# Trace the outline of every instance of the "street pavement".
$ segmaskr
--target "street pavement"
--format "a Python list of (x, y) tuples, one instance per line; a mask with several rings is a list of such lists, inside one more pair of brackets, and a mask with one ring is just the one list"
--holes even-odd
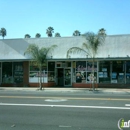
[[(101, 90), (94, 92), (88, 90), (90, 89), (81, 89), (55, 88), (51, 89), (51, 88), (40, 91), (36, 88), (15, 88), (11, 89), (7, 88), (1, 88), (0, 93), (0, 130), (119, 130), (118, 125), (119, 120), (124, 119), (125, 122), (128, 122), (130, 119), (129, 112), (130, 114), (130, 95), (126, 94), (117, 94), (108, 92), (107, 94), (103, 91), (101, 94)], [(130, 129), (130, 125), (129, 127), (128, 129)], [(122, 129), (125, 130), (125, 128)]]

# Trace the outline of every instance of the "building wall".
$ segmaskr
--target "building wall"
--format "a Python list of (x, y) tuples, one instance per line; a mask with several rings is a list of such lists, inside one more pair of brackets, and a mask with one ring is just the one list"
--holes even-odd
[[(51, 60), (53, 61), (48, 61), (47, 66), (45, 64), (43, 67), (43, 78), (42, 76), (43, 81), (42, 86), (45, 87), (56, 87), (58, 82), (60, 87), (63, 87), (68, 86), (80, 88), (80, 87), (84, 88), (88, 88), (92, 87), (91, 80), (90, 82), (88, 78), (92, 70), (91, 62), (89, 61), (83, 60), (73, 61), (75, 60), (61, 61)], [(101, 61), (97, 61), (95, 64), (95, 74), (96, 78), (95, 83), (95, 87), (118, 87), (122, 88), (130, 86), (130, 60), (117, 60), (111, 61), (106, 60), (108, 61), (103, 60)], [(22, 62), (2, 62), (1, 65), (1, 76), (2, 82), (1, 86), (16, 87), (39, 87), (38, 78), (38, 75), (39, 71), (34, 71), (36, 68), (37, 70), (36, 65), (34, 69), (30, 71), (30, 66), (29, 61), (24, 61)], [(79, 72), (83, 77), (84, 77), (81, 82), (76, 81), (76, 77)], [(35, 82), (29, 82), (30, 74), (31, 74), (34, 73), (34, 78), (38, 79)], [(23, 74), (23, 81), (18, 78), (22, 78), (22, 72)], [(67, 78), (72, 78), (70, 80)], [(59, 73), (59, 76), (56, 74)], [(64, 80), (70, 81), (68, 82)], [(62, 73), (59, 72), (62, 71)], [(44, 79), (45, 77), (46, 81)]]

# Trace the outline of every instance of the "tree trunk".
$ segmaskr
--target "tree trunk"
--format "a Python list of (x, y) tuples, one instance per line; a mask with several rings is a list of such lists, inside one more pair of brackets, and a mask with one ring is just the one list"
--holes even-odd
[(40, 78), (39, 87), (40, 90), (42, 90), (42, 66), (40, 64), (40, 69), (39, 67), (40, 71), (39, 74)]
[(93, 57), (92, 64), (92, 77), (93, 75), (92, 81), (92, 85), (93, 91), (95, 91), (94, 78), (94, 59)]

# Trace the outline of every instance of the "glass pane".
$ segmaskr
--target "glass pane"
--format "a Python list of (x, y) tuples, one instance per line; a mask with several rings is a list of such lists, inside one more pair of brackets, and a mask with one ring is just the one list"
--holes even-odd
[(86, 71), (86, 61), (77, 61), (76, 64), (76, 71)]
[(40, 82), (40, 75), (42, 79), (43, 84), (44, 83), (47, 83), (48, 79), (47, 73), (48, 72), (44, 71), (40, 74), (40, 72), (38, 71), (30, 71), (29, 78), (29, 82), (32, 83), (36, 83)]
[(3, 83), (13, 83), (12, 70), (12, 62), (6, 62), (2, 63), (2, 78), (3, 80), (2, 79)]
[(76, 83), (86, 83), (86, 72), (82, 71), (80, 72), (76, 72)]
[(54, 71), (55, 69), (55, 62), (48, 62), (48, 71)]
[(64, 76), (65, 82), (64, 80), (65, 84), (66, 85), (71, 85), (71, 69), (65, 69), (64, 72)]
[(98, 72), (99, 79), (99, 83), (110, 83), (111, 80), (110, 75), (110, 62), (108, 61), (102, 61), (100, 62), (99, 63), (99, 74)]
[[(91, 72), (93, 68), (92, 67), (92, 62), (87, 62), (87, 71), (90, 71)], [(97, 71), (97, 62), (95, 62), (94, 65), (94, 71)]]
[(122, 61), (113, 61), (112, 64), (112, 79), (111, 83), (124, 83), (125, 82), (124, 75), (124, 62)]
[(22, 83), (23, 81), (23, 62), (14, 62), (13, 65), (13, 73), (14, 79), (14, 83)]
[(126, 64), (126, 83), (130, 83), (130, 61), (127, 61)]
[(87, 72), (87, 83), (92, 83), (93, 79), (95, 83), (97, 80), (97, 72), (94, 72), (94, 76), (93, 77), (92, 72)]
[(55, 78), (54, 74), (54, 71), (50, 72), (49, 70), (48, 75), (48, 82), (54, 82), (54, 76)]
[[(36, 61), (30, 61), (30, 71), (39, 71), (39, 69), (38, 65)], [(47, 71), (47, 64), (45, 63), (43, 63), (42, 67), (42, 71)]]

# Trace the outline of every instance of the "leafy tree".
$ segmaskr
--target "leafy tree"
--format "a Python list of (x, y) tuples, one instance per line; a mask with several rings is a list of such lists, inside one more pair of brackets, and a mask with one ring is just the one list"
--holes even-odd
[(52, 37), (53, 35), (51, 34), (55, 32), (54, 31), (53, 27), (48, 27), (46, 30), (46, 35), (47, 33), (48, 37)]
[(42, 90), (42, 74), (41, 76), (42, 72), (42, 64), (46, 62), (49, 52), (50, 54), (57, 46), (58, 45), (53, 45), (49, 47), (44, 48), (46, 47), (39, 48), (36, 44), (30, 44), (24, 54), (29, 54), (31, 56), (32, 60), (36, 61), (38, 65), (40, 74), (40, 78), (39, 89)]
[(35, 38), (40, 38), (41, 36), (40, 32), (39, 34), (38, 32), (35, 36)]
[(100, 30), (99, 28), (98, 35), (102, 35), (106, 36), (106, 30), (103, 28), (101, 28)]
[(25, 38), (30, 38), (32, 37), (28, 34), (25, 34)]
[(82, 34), (77, 30), (76, 30), (73, 32), (73, 36), (80, 36)]
[(55, 33), (55, 37), (61, 37), (60, 33)]
[(92, 82), (93, 91), (95, 90), (94, 85), (94, 67), (95, 57), (97, 53), (99, 47), (104, 43), (105, 39), (105, 35), (102, 35), (96, 34), (92, 32), (88, 32), (88, 33), (83, 34), (83, 38), (84, 36), (86, 40), (86, 43), (84, 43), (83, 42), (82, 47), (74, 47), (70, 48), (67, 52), (67, 57), (69, 57), (69, 54), (76, 53), (81, 53), (85, 55), (90, 57), (91, 59), (92, 57), (92, 71), (91, 76), (93, 76), (93, 84)]
[(4, 38), (7, 34), (7, 32), (5, 28), (1, 28), (0, 33), (0, 34), (3, 38), (4, 40)]

